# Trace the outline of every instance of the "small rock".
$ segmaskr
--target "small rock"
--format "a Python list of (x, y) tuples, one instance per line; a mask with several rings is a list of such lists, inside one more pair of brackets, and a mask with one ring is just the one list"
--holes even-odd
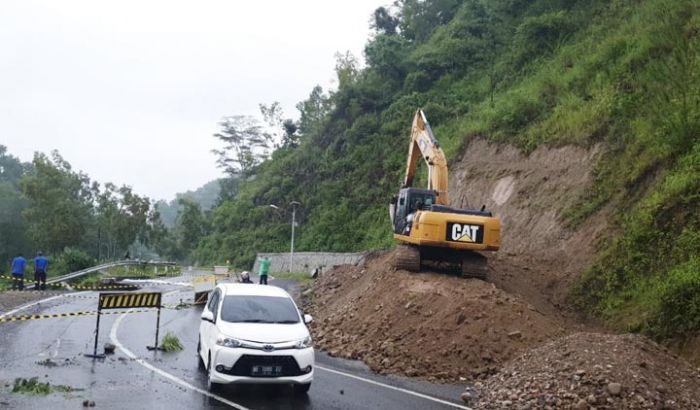
[(341, 395), (344, 395), (344, 390), (341, 389), (339, 392)]
[(594, 394), (590, 394), (587, 398), (587, 400), (588, 404), (595, 405), (597, 403), (597, 399), (595, 395)]
[(116, 347), (114, 344), (108, 342), (104, 344), (104, 354), (114, 354)]
[(588, 408), (588, 404), (586, 400), (582, 399), (580, 399), (574, 406), (573, 408), (576, 410), (587, 410)]
[(663, 394), (667, 393), (668, 390), (667, 389), (664, 385), (658, 385), (656, 388), (656, 389), (659, 393)]
[(518, 339), (522, 337), (522, 333), (519, 331), (515, 331), (508, 333), (507, 336), (512, 339)]
[(622, 386), (620, 383), (612, 382), (608, 384), (607, 389), (610, 394), (614, 396), (619, 396), (621, 392)]
[(466, 319), (466, 315), (462, 312), (460, 312), (456, 320), (456, 323), (459, 325), (463, 324)]
[(460, 395), (460, 397), (463, 401), (464, 402), (468, 404), (472, 402), (475, 398), (474, 392), (467, 390)]

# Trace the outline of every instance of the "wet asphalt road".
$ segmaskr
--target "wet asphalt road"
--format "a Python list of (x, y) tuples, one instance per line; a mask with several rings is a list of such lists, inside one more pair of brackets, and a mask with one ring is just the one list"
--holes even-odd
[[(152, 352), (145, 347), (154, 343), (156, 312), (101, 316), (99, 351), (106, 342), (119, 342), (123, 348), (103, 360), (92, 360), (82, 355), (93, 351), (95, 316), (70, 317), (0, 324), (0, 408), (45, 409), (80, 409), (84, 400), (93, 400), (98, 408), (148, 409), (159, 408), (217, 409), (223, 408), (274, 409), (405, 409), (409, 410), (466, 408), (456, 400), (463, 389), (462, 386), (433, 384), (396, 377), (387, 377), (374, 374), (361, 363), (332, 358), (318, 351), (314, 382), (307, 396), (296, 396), (288, 386), (226, 386), (212, 397), (206, 394), (205, 374), (198, 369), (196, 346), (201, 307), (162, 310), (160, 337), (169, 331), (177, 335), (185, 349), (178, 353)], [(56, 313), (95, 310), (97, 305), (97, 292), (85, 292), (72, 297), (58, 297), (22, 311), (16, 314)], [(78, 390), (72, 392), (35, 396), (11, 393), (13, 379), (35, 377), (54, 385), (66, 385)], [(193, 299), (191, 288), (167, 285), (156, 287), (145, 287), (142, 291), (163, 291), (163, 303), (172, 305)], [(293, 291), (294, 284), (287, 281), (272, 281), (277, 285)], [(175, 278), (168, 281), (181, 282), (189, 279)]]

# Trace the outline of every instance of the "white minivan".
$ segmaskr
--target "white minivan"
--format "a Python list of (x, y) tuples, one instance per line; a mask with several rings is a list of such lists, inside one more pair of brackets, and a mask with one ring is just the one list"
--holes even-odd
[(309, 390), (313, 377), (315, 362), (312, 338), (306, 325), (312, 321), (311, 315), (302, 315), (289, 294), (283, 289), (273, 286), (237, 283), (218, 284), (210, 294), (209, 300), (202, 313), (199, 332), (198, 351), (201, 367), (207, 371), (208, 389), (212, 390), (222, 384), (246, 383), (273, 384), (292, 384), (296, 392), (305, 393)]

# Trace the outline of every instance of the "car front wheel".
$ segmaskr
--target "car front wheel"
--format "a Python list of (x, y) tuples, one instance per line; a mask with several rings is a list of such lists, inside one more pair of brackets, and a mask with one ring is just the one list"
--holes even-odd
[(201, 355), (201, 340), (202, 339), (198, 340), (197, 351), (197, 357), (198, 365), (198, 369), (202, 371), (205, 370), (204, 360), (203, 359)]
[(311, 384), (312, 383), (308, 383), (304, 384), (297, 384), (293, 385), (294, 393), (297, 394), (301, 395), (305, 394), (309, 391)]
[(220, 385), (219, 384), (212, 381), (212, 374), (213, 370), (210, 355), (208, 360), (207, 367), (207, 389), (210, 393), (211, 392), (217, 391)]

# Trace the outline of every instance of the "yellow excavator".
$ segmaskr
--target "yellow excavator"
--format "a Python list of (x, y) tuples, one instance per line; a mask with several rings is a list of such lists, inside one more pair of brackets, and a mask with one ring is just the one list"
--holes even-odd
[[(434, 135), (422, 110), (417, 110), (413, 121), (405, 177), (398, 195), (393, 197), (390, 204), (390, 216), (393, 226), (394, 238), (400, 242), (395, 261), (396, 268), (412, 271), (420, 271), (422, 261), (430, 261), (459, 267), (463, 276), (485, 279), (487, 275), (487, 258), (477, 251), (494, 251), (500, 248), (500, 221), (482, 207), (481, 209), (467, 209), (450, 207), (448, 193), (448, 170), (445, 155)], [(428, 189), (412, 187), (416, 173), (419, 155), (423, 157), (428, 169)]]

